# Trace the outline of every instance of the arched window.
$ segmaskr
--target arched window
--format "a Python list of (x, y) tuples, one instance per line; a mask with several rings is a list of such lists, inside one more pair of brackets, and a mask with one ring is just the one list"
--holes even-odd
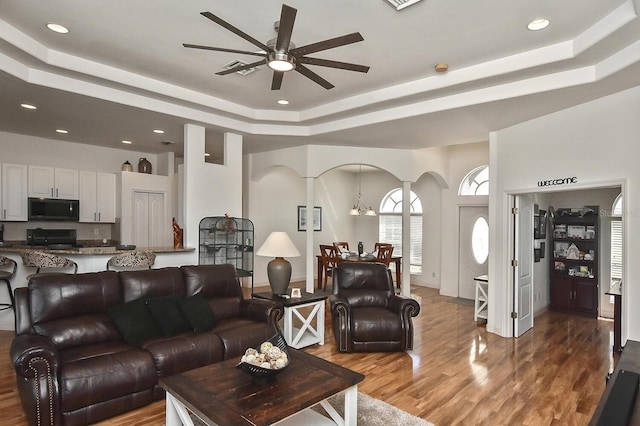
[[(391, 243), (394, 247), (393, 256), (402, 256), (402, 199), (403, 193), (402, 188), (396, 188), (388, 193), (382, 200), (379, 211), (379, 242)], [(410, 195), (410, 252), (409, 261), (411, 274), (421, 274), (422, 270), (422, 205), (420, 200), (415, 193), (411, 190)]]
[(622, 201), (622, 194), (619, 194), (614, 201), (614, 202), (612, 206), (612, 216), (615, 217), (622, 217), (623, 208)]
[(466, 175), (461, 184), (459, 190), (459, 195), (489, 195), (489, 166), (480, 166)]

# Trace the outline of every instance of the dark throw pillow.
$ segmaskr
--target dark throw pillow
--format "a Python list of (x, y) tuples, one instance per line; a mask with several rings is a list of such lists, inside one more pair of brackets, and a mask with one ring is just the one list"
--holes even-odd
[(192, 329), (189, 323), (182, 314), (180, 309), (177, 303), (180, 298), (171, 296), (172, 297), (155, 298), (147, 300), (147, 305), (151, 314), (159, 326), (161, 331), (164, 336), (172, 336), (184, 332), (192, 330)]
[(108, 308), (107, 312), (125, 341), (130, 344), (139, 346), (141, 342), (151, 338), (161, 336), (161, 330), (147, 307), (145, 299), (138, 299), (126, 303)]
[(178, 305), (182, 313), (189, 323), (194, 332), (199, 333), (211, 330), (216, 325), (216, 318), (207, 300), (200, 294), (197, 294), (178, 301)]

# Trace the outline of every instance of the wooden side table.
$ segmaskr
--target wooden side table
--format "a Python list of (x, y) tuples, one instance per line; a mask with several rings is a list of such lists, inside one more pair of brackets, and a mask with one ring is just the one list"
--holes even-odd
[(252, 294), (253, 297), (264, 299), (277, 300), (284, 305), (284, 321), (283, 333), (288, 345), (297, 349), (315, 344), (324, 345), (325, 311), (325, 302), (328, 296), (325, 292), (312, 293), (302, 292), (301, 297), (297, 298), (283, 298), (279, 296), (275, 296), (270, 292), (261, 292)]
[(488, 315), (488, 286), (489, 284), (488, 275), (482, 275), (474, 278), (475, 284), (475, 298), (474, 317), (474, 321), (481, 319), (487, 320)]

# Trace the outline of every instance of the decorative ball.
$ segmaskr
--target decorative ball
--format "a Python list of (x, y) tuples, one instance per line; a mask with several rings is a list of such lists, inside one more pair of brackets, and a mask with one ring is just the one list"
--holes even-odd
[(260, 346), (260, 352), (262, 353), (266, 353), (269, 349), (273, 347), (273, 345), (271, 342), (265, 341), (267, 342), (263, 342)]

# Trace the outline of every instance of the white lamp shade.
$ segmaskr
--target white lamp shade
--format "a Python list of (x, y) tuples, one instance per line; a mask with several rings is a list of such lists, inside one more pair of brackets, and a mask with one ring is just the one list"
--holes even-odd
[(296, 257), (301, 255), (286, 232), (277, 231), (271, 233), (256, 253), (258, 256), (279, 257)]

